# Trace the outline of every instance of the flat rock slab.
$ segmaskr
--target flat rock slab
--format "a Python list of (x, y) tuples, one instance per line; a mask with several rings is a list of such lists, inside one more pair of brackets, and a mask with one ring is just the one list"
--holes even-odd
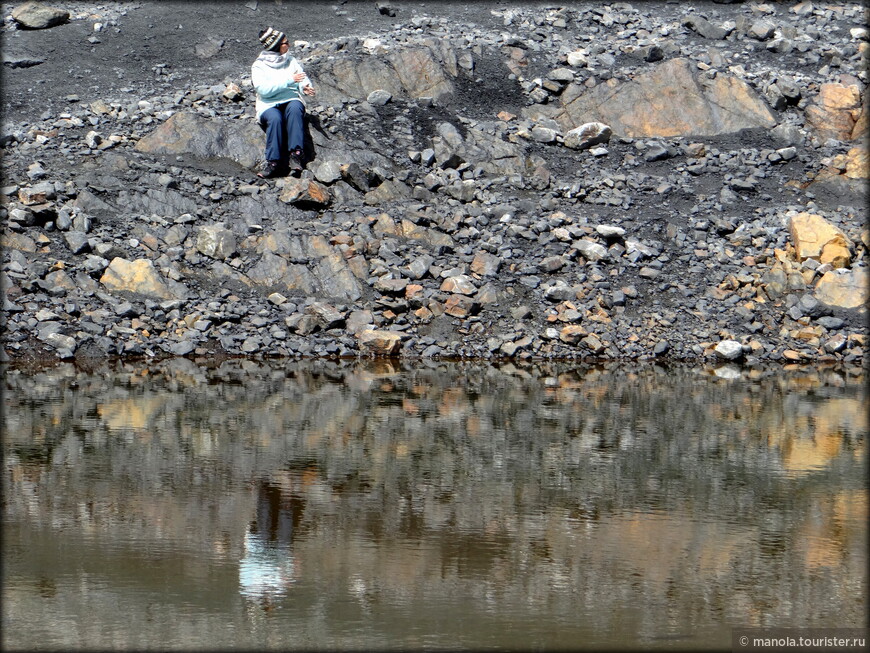
[(262, 157), (262, 152), (265, 142), (263, 132), (253, 121), (232, 121), (206, 118), (193, 113), (184, 112), (175, 114), (156, 129), (139, 140), (135, 148), (137, 151), (150, 154), (168, 154), (172, 155), (189, 154), (199, 159), (228, 159), (234, 161), (247, 168), (253, 168)]
[(747, 128), (773, 128), (777, 123), (776, 117), (756, 92), (746, 83), (732, 76), (720, 74), (713, 79), (702, 77), (693, 63), (686, 59), (680, 58), (667, 61), (626, 83), (611, 79), (590, 89), (578, 84), (568, 85), (555, 106), (534, 106), (525, 111), (532, 118), (554, 117), (566, 130), (591, 122), (602, 122), (610, 126), (614, 134), (635, 138), (646, 137), (706, 136), (730, 134)]

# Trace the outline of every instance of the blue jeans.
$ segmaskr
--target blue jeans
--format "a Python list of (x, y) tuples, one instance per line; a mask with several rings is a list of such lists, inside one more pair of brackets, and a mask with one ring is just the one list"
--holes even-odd
[(286, 162), (288, 152), (298, 149), (304, 151), (304, 123), (305, 109), (304, 104), (300, 101), (293, 100), (268, 109), (261, 115), (259, 123), (266, 133), (266, 141), (265, 158), (269, 161), (275, 161)]

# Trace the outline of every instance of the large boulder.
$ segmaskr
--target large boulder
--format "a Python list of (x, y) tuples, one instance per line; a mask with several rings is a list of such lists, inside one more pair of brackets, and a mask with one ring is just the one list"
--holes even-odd
[(532, 119), (554, 118), (566, 131), (589, 122), (603, 122), (610, 126), (614, 134), (631, 137), (713, 136), (733, 133), (746, 128), (770, 128), (776, 125), (777, 118), (767, 104), (749, 85), (733, 76), (721, 74), (712, 79), (702, 76), (692, 62), (682, 57), (665, 62), (627, 82), (612, 79), (590, 88), (572, 82), (564, 91), (556, 104), (531, 106), (523, 111)]
[(263, 132), (254, 121), (232, 121), (207, 118), (194, 113), (181, 112), (173, 115), (156, 129), (139, 140), (135, 148), (139, 152), (154, 154), (174, 155), (187, 154), (199, 159), (230, 159), (247, 168), (252, 168), (261, 160), (265, 141)]
[(401, 334), (394, 332), (382, 330), (366, 329), (357, 334), (358, 339), (361, 351), (366, 353), (383, 356), (391, 356), (397, 354), (401, 346)]
[(318, 73), (318, 93), (322, 102), (329, 103), (341, 102), (351, 98), (365, 101), (373, 91), (383, 91), (397, 97), (405, 96), (412, 98), (430, 97), (439, 100), (445, 100), (454, 93), (454, 87), (450, 77), (457, 75), (456, 54), (448, 44), (442, 43), (437, 46), (418, 48), (404, 48), (395, 50), (387, 55), (377, 54), (345, 53), (331, 57), (332, 61), (322, 66)]
[(69, 12), (61, 9), (50, 7), (39, 2), (32, 1), (26, 2), (14, 8), (11, 13), (12, 17), (20, 27), (27, 29), (45, 29), (57, 26), (66, 23), (69, 18)]
[(789, 224), (789, 231), (798, 259), (802, 261), (811, 258), (823, 263), (829, 263), (838, 268), (847, 267), (852, 259), (850, 251), (853, 245), (849, 239), (842, 231), (819, 215), (806, 212), (801, 212), (791, 217)]
[(534, 168), (534, 164), (526, 154), (524, 148), (519, 144), (509, 142), (496, 135), (471, 127), (466, 128), (464, 135), (453, 124), (444, 122), (437, 126), (438, 135), (432, 137), (432, 142), (436, 165), (442, 169), (458, 167), (465, 163), (478, 167), (484, 172), (494, 175), (517, 174), (527, 174)]
[(868, 296), (868, 271), (865, 266), (848, 271), (840, 270), (827, 272), (817, 283), (814, 294), (818, 300), (831, 307), (853, 309), (867, 306)]
[(262, 256), (247, 273), (247, 277), (255, 284), (289, 294), (298, 295), (330, 297), (346, 301), (355, 301), (362, 296), (361, 286), (349, 264), (340, 251), (331, 245), (321, 236), (290, 237), (281, 233), (259, 239), (254, 244), (254, 248), (262, 252)]
[(152, 262), (147, 259), (140, 259), (132, 261), (117, 257), (111, 261), (100, 280), (103, 285), (111, 291), (129, 292), (162, 300), (181, 299), (187, 297), (187, 290), (181, 283), (165, 279), (157, 270)]
[(860, 90), (857, 84), (846, 85), (838, 83), (821, 84), (818, 95), (806, 109), (805, 114), (807, 123), (814, 128), (818, 135), (823, 139), (832, 138), (843, 141), (848, 141), (860, 135), (854, 133), (863, 111), (862, 107)]

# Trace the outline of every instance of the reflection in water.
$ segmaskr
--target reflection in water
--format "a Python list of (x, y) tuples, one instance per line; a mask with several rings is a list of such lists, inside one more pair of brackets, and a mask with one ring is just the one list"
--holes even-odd
[(285, 594), (287, 588), (294, 580), (296, 563), (291, 548), (294, 528), (298, 528), (303, 509), (303, 501), (293, 495), (285, 496), (280, 488), (265, 482), (257, 482), (256, 518), (244, 536), (244, 552), (239, 564), (240, 591), (244, 597), (256, 600), (263, 606), (269, 606), (276, 599)]
[(836, 627), (863, 626), (867, 605), (867, 423), (862, 369), (710, 369), (646, 366), (506, 365), (227, 361), (208, 368), (183, 359), (148, 366), (127, 364), (90, 373), (65, 365), (33, 373), (10, 369), (5, 373), (2, 644), (22, 648), (430, 648), (728, 648), (732, 626)]

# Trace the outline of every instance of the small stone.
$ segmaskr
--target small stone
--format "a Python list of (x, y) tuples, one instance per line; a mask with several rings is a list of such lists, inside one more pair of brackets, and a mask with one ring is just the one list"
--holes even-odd
[(716, 345), (714, 351), (717, 356), (725, 360), (737, 360), (743, 357), (743, 348), (740, 342), (732, 340), (723, 340)]
[(363, 352), (383, 356), (391, 356), (397, 354), (401, 346), (401, 336), (399, 333), (383, 330), (367, 329), (360, 332), (357, 336), (360, 348)]
[(657, 342), (654, 347), (653, 352), (655, 356), (660, 356), (668, 352), (670, 348), (670, 344), (664, 340), (660, 340), (662, 341)]
[(377, 90), (373, 91), (367, 96), (366, 101), (373, 106), (383, 106), (392, 100), (392, 94), (387, 91), (382, 89)]
[(440, 290), (444, 292), (456, 293), (464, 295), (473, 295), (477, 290), (472, 278), (466, 275), (457, 275), (446, 278), (440, 286)]

